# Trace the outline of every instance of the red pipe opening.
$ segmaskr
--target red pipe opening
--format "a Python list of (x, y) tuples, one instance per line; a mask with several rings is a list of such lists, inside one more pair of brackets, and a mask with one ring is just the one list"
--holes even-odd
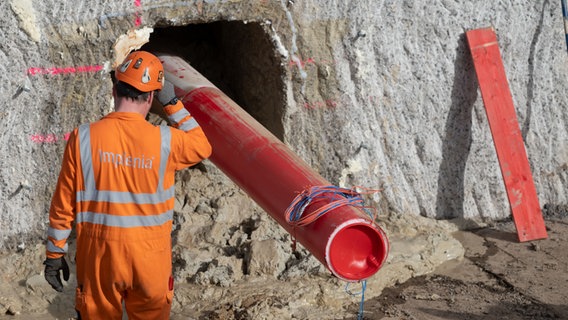
[(336, 232), (331, 236), (326, 249), (326, 259), (329, 269), (335, 274), (340, 274), (342, 278), (353, 280), (365, 279), (373, 275), (381, 266), (384, 260), (378, 260), (388, 255), (388, 243), (385, 243), (386, 236), (381, 229), (371, 228), (368, 227), (368, 221), (356, 221), (349, 221), (348, 225), (338, 227)]

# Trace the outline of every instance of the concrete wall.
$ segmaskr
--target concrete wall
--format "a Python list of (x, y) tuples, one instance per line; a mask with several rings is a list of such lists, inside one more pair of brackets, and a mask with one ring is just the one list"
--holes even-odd
[[(233, 1), (55, 1), (8, 0), (0, 2), (0, 105), (0, 198), (0, 246), (13, 248), (44, 237), (50, 199), (54, 189), (65, 143), (65, 134), (83, 122), (95, 120), (111, 110), (109, 69), (115, 59), (113, 45), (118, 37), (133, 28), (179, 26), (217, 21), (239, 21), (261, 25), (272, 42), (274, 51), (265, 53), (278, 58), (282, 74), (271, 74), (266, 77), (281, 80), (284, 97), (278, 106), (266, 106), (282, 113), (283, 140), (315, 169), (334, 184), (350, 187), (356, 185), (385, 189), (370, 202), (390, 212), (441, 218), (462, 217), (466, 218), (499, 219), (510, 215), (506, 195), (471, 60), (464, 36), (466, 30), (491, 26), (495, 28), (537, 189), (541, 206), (565, 206), (568, 175), (568, 98), (566, 93), (568, 64), (560, 4), (555, 1), (438, 0), (429, 2), (384, 0), (336, 1), (279, 1), (275, 0)], [(178, 195), (183, 205), (191, 198), (196, 210), (208, 202), (207, 186), (229, 184), (218, 174), (200, 176), (200, 184), (187, 187), (194, 172), (179, 174)], [(263, 83), (250, 83), (249, 87), (259, 87)]]

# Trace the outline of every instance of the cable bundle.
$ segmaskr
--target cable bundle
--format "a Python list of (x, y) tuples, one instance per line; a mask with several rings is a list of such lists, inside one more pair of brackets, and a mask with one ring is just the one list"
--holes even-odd
[[(299, 226), (304, 226), (312, 223), (327, 213), (339, 207), (347, 205), (358, 207), (364, 210), (374, 222), (376, 215), (376, 209), (371, 207), (364, 206), (361, 194), (355, 190), (357, 188), (348, 189), (335, 186), (313, 186), (308, 189), (300, 193), (292, 202), (285, 212), (287, 222), (294, 227)], [(327, 201), (328, 203), (323, 205), (316, 210), (307, 214), (304, 214), (307, 206), (318, 201)], [(363, 188), (367, 194), (381, 191), (379, 190), (373, 190)], [(372, 215), (369, 210), (373, 211)]]

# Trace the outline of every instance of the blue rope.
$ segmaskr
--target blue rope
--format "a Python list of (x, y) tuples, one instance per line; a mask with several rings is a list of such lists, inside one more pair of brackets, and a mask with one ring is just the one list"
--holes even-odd
[(363, 320), (364, 312), (364, 307), (365, 293), (367, 282), (366, 280), (361, 280), (362, 288), (360, 292), (354, 293), (350, 292), (348, 288), (350, 283), (347, 283), (345, 287), (345, 291), (352, 296), (361, 295), (361, 299), (360, 301), (358, 315), (357, 319), (359, 320)]

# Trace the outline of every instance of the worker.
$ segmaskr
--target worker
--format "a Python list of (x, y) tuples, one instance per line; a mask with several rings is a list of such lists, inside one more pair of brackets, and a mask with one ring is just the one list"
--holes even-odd
[[(69, 268), (65, 258), (68, 248), (67, 242), (74, 224), (76, 233), (76, 271), (77, 283), (75, 305), (79, 319), (122, 319), (123, 304), (129, 319), (169, 319), (173, 294), (171, 237), (174, 202), (174, 172), (194, 165), (209, 157), (212, 150), (203, 130), (175, 96), (173, 84), (164, 79), (163, 65), (155, 55), (144, 51), (136, 51), (129, 54), (114, 72), (113, 94), (115, 110), (98, 121), (79, 126), (70, 135), (65, 149), (60, 173), (49, 211), (48, 239), (46, 247), (45, 278), (56, 291), (63, 291), (61, 273), (65, 280), (69, 280)], [(161, 103), (171, 126), (154, 126), (145, 120), (155, 98)]]

